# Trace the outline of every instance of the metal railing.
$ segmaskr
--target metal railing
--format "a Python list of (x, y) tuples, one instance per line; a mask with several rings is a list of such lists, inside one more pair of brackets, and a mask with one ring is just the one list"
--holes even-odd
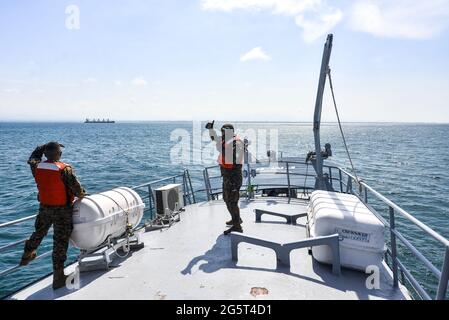
[[(398, 256), (398, 242), (410, 250), (415, 257), (438, 279), (438, 288), (434, 299), (445, 299), (447, 291), (449, 276), (449, 241), (438, 233), (420, 221), (362, 181), (357, 181), (353, 175), (343, 169), (336, 166), (325, 165), (324, 169), (333, 188), (338, 192), (355, 194), (373, 211), (389, 230), (390, 238), (390, 245), (387, 249), (386, 260), (391, 259), (391, 269), (393, 276), (393, 286), (398, 288), (399, 282), (403, 283), (407, 281), (414, 291), (423, 299), (431, 299), (431, 295), (419, 282)], [(154, 218), (155, 201), (153, 191), (157, 185), (162, 185), (168, 182), (182, 184), (185, 204), (196, 203), (195, 194), (199, 192), (205, 192), (208, 200), (216, 199), (221, 192), (221, 185), (213, 187), (210, 180), (221, 178), (221, 175), (211, 175), (211, 171), (218, 166), (205, 167), (203, 172), (204, 184), (204, 189), (193, 190), (188, 169), (180, 174), (132, 187), (138, 193), (143, 194), (142, 198), (148, 204), (144, 212), (149, 212), (149, 219)], [(397, 215), (401, 216), (432, 238), (444, 246), (444, 259), (441, 271), (431, 262), (397, 229), (396, 222)], [(309, 178), (313, 184), (315, 177), (314, 169), (309, 170), (309, 164), (297, 161), (281, 161), (277, 163), (285, 165), (284, 170), (273, 172), (274, 175), (285, 175), (285, 182), (275, 186), (290, 189), (302, 189), (304, 193), (314, 189), (305, 183), (301, 185), (292, 183), (293, 177), (302, 176), (306, 182)], [(388, 219), (383, 218), (370, 204), (372, 200), (371, 195), (388, 208)], [(23, 223), (36, 217), (36, 215), (26, 217), (0, 224), (0, 229)], [(21, 239), (0, 247), (0, 253), (25, 243), (26, 239)], [(0, 272), (0, 278), (18, 270), (20, 266), (13, 266)], [(253, 179), (254, 186), (262, 188), (267, 187), (276, 187), (272, 184), (257, 185), (257, 179)], [(296, 166), (305, 166), (305, 172), (295, 172)], [(52, 252), (48, 251), (36, 258), (40, 259), (49, 256)], [(243, 184), (242, 188), (243, 192), (248, 186)], [(291, 195), (288, 191), (287, 197), (291, 200)], [(258, 163), (260, 168), (266, 163)], [(401, 275), (401, 282), (398, 276)]]
[[(398, 256), (398, 242), (405, 246), (424, 266), (428, 270), (438, 279), (438, 288), (435, 297), (438, 301), (446, 298), (447, 289), (449, 278), (449, 240), (444, 237), (400, 207), (371, 187), (362, 181), (357, 181), (353, 175), (343, 169), (339, 168), (340, 173), (342, 177), (342, 190), (344, 185), (349, 192), (355, 194), (379, 217), (389, 230), (390, 234), (390, 247), (387, 251), (388, 256), (390, 256), (392, 261), (391, 266), (393, 277), (393, 287), (399, 287), (399, 271), (403, 280), (407, 280), (415, 292), (423, 299), (428, 300), (432, 299), (428, 292), (413, 275), (411, 271), (404, 264)], [(399, 215), (429, 236), (443, 245), (445, 249), (443, 253), (444, 257), (441, 271), (431, 262), (397, 229), (396, 222), (397, 215)], [(369, 195), (372, 195), (384, 205), (388, 208), (388, 221), (379, 215), (369, 204)], [(353, 189), (354, 184), (359, 186), (357, 193)], [(347, 181), (345, 184), (343, 177), (347, 177)]]
[[(149, 213), (149, 219), (154, 218), (155, 201), (153, 191), (155, 186), (164, 184), (168, 182), (173, 183), (181, 183), (182, 185), (184, 199), (184, 203), (191, 204), (196, 202), (195, 193), (192, 188), (190, 174), (188, 170), (184, 170), (181, 174), (176, 175), (132, 187), (131, 188), (140, 194), (143, 201), (147, 201), (147, 205), (144, 211), (144, 217), (137, 229), (143, 227), (145, 223), (145, 214)], [(0, 231), (4, 229), (15, 225), (19, 225), (30, 220), (35, 219), (37, 215), (35, 214), (12, 221), (7, 222), (0, 224)], [(17, 240), (0, 247), (0, 257), (3, 252), (24, 244), (29, 239), (25, 238), (26, 239)], [(18, 265), (15, 265), (0, 271), (0, 278), (24, 268)], [(38, 260), (50, 256), (53, 252), (50, 250), (36, 257), (35, 260)]]
[[(271, 172), (264, 172), (263, 175), (285, 176), (285, 182), (280, 184), (268, 183), (257, 183), (257, 179), (253, 178), (251, 186), (257, 189), (272, 188), (285, 188), (289, 191), (286, 193), (289, 201), (291, 200), (291, 189), (301, 190), (305, 194), (306, 194), (314, 190), (314, 186), (308, 186), (306, 182), (312, 182), (314, 185), (315, 177), (315, 172), (311, 163), (305, 162), (286, 160), (279, 160), (276, 163), (280, 170)], [(214, 187), (212, 186), (211, 181), (221, 179), (221, 174), (212, 175), (210, 171), (219, 169), (218, 165), (204, 167), (203, 174), (205, 189), (200, 191), (205, 191), (208, 200), (216, 199), (218, 195), (222, 193), (222, 189), (221, 185)], [(327, 170), (326, 174), (333, 187), (337, 186), (340, 192), (345, 192), (344, 187), (347, 183), (341, 181), (341, 174), (335, 176), (334, 171), (340, 170), (340, 167), (329, 165), (324, 165), (322, 169)], [(258, 161), (254, 167), (257, 169), (260, 168), (264, 168), (272, 163), (265, 161)], [(295, 177), (301, 177), (305, 178), (301, 184), (296, 184), (292, 183)], [(251, 167), (246, 168), (246, 165), (243, 169), (244, 176), (249, 175)], [(240, 190), (244, 192), (248, 189), (248, 184), (244, 182)], [(296, 172), (297, 166), (303, 166), (304, 168), (303, 172)]]
[[(432, 299), (430, 294), (419, 282), (401, 260), (398, 256), (398, 243), (404, 245), (424, 266), (429, 271), (438, 279), (438, 288), (434, 299), (441, 300), (446, 298), (449, 276), (449, 240), (441, 235), (362, 181), (356, 181), (355, 177), (344, 169), (336, 166), (324, 165), (323, 170), (326, 174), (334, 190), (338, 192), (354, 194), (358, 196), (384, 224), (388, 228), (390, 236), (390, 246), (387, 250), (386, 255), (386, 260), (390, 257), (392, 262), (390, 267), (393, 275), (393, 285), (396, 289), (399, 285), (399, 271), (404, 284), (406, 280), (421, 299)], [(396, 227), (396, 215), (402, 216), (426, 234), (440, 243), (444, 246), (444, 259), (441, 271), (414, 246)], [(288, 190), (293, 189), (313, 190), (313, 187), (307, 187), (305, 183), (301, 186), (291, 184), (291, 180), (293, 176), (302, 176), (306, 179), (311, 178), (314, 182), (315, 176), (315, 172), (312, 167), (310, 175), (307, 169), (310, 164), (296, 161), (284, 161), (280, 160), (277, 164), (285, 164), (284, 171), (274, 172), (275, 175), (285, 175), (285, 183), (281, 187), (286, 187)], [(220, 186), (214, 188), (211, 186), (210, 179), (216, 179), (220, 176), (211, 176), (209, 171), (218, 166), (211, 166), (204, 169), (205, 189), (208, 200), (215, 199), (222, 191)], [(383, 217), (370, 205), (370, 194), (388, 208), (389, 212), (387, 220)], [(306, 174), (291, 172), (292, 164), (306, 166)], [(257, 185), (255, 182), (255, 187), (275, 187), (275, 185)], [(291, 196), (290, 191), (287, 195), (290, 202)], [(246, 185), (243, 185), (241, 191), (245, 191)]]
[(149, 212), (149, 219), (154, 218), (155, 214), (155, 206), (154, 191), (155, 187), (163, 185), (167, 183), (180, 183), (182, 186), (184, 201), (185, 204), (191, 204), (196, 203), (195, 193), (197, 193), (193, 189), (189, 171), (186, 169), (180, 174), (164, 178), (146, 183), (132, 187), (132, 189), (139, 193), (145, 192), (141, 197), (144, 202), (147, 201), (146, 205), (145, 212)]

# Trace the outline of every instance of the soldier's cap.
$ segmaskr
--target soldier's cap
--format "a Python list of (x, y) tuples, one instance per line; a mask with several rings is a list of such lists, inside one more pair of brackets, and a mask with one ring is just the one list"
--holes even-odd
[(60, 150), (60, 148), (64, 148), (64, 145), (61, 144), (55, 141), (51, 141), (45, 145), (45, 150), (46, 152), (50, 152)]
[(224, 124), (221, 128), (221, 130), (224, 130), (229, 129), (234, 130), (234, 126), (232, 124), (228, 123)]

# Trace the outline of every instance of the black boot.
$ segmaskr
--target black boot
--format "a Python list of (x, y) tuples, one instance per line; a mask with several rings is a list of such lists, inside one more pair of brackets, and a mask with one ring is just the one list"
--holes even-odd
[(232, 232), (236, 232), (243, 233), (243, 230), (240, 224), (236, 224), (234, 225), (228, 229), (224, 231), (224, 235), (227, 235), (231, 233)]
[(68, 276), (64, 274), (64, 270), (65, 269), (62, 268), (54, 270), (53, 275), (53, 282), (52, 286), (54, 290), (61, 288), (65, 286), (66, 286), (66, 280)]
[(20, 266), (24, 266), (28, 265), (28, 263), (35, 259), (37, 254), (36, 250), (31, 250), (33, 251), (24, 251), (23, 255), (19, 264)]
[[(228, 226), (232, 226), (233, 224), (233, 220), (232, 219), (226, 222), (227, 227)], [(239, 219), (241, 225), (243, 222), (241, 218)]]

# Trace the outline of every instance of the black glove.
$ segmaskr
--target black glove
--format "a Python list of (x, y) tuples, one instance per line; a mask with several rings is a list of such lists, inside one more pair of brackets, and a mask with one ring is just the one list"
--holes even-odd
[(212, 122), (208, 122), (205, 127), (207, 129), (213, 129), (214, 121), (214, 119)]

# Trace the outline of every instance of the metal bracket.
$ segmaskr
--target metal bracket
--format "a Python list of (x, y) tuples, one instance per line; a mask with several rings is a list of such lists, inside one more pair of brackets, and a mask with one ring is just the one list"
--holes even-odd
[(121, 249), (127, 257), (130, 251), (134, 251), (144, 247), (144, 243), (140, 240), (140, 236), (137, 233), (129, 237), (121, 237), (108, 240), (106, 244), (97, 248), (90, 250), (82, 250), (78, 258), (78, 264), (80, 272), (84, 272), (98, 270), (108, 270), (112, 261), (113, 261), (114, 257), (122, 257), (116, 252)]
[(290, 267), (290, 254), (292, 250), (303, 248), (308, 248), (316, 246), (326, 245), (330, 247), (333, 253), (332, 268), (332, 272), (336, 275), (340, 275), (341, 273), (340, 255), (339, 244), (339, 235), (335, 234), (327, 236), (322, 236), (304, 239), (299, 241), (288, 243), (280, 243), (245, 235), (239, 233), (231, 232), (231, 247), (232, 259), (237, 262), (238, 258), (238, 244), (242, 242), (269, 248), (275, 252), (277, 258), (277, 262), (283, 265)]
[(307, 216), (307, 213), (290, 214), (273, 212), (265, 210), (257, 209), (254, 210), (255, 214), (255, 222), (261, 222), (261, 218), (263, 214), (281, 217), (286, 219), (286, 223), (295, 225), (297, 224), (297, 220), (299, 217), (303, 217)]
[(181, 220), (181, 212), (185, 211), (186, 210), (182, 208), (182, 209), (161, 215), (157, 215), (155, 219), (149, 221), (149, 223), (145, 225), (145, 231), (148, 231), (160, 229), (167, 228), (171, 227), (174, 223), (182, 221)]

